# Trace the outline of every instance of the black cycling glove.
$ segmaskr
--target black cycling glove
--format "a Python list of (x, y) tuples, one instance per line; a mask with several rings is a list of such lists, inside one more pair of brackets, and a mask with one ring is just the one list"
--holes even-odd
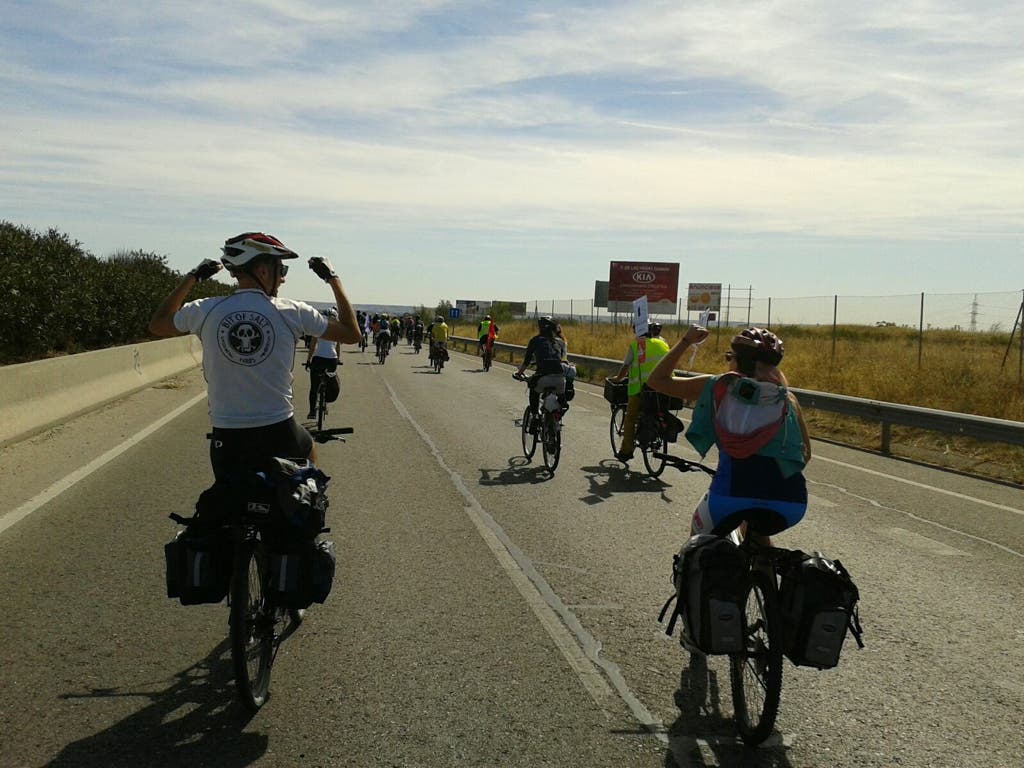
[(323, 257), (311, 257), (308, 262), (309, 268), (319, 277), (326, 282), (338, 277), (330, 263)]
[(212, 259), (205, 259), (196, 267), (186, 273), (196, 278), (197, 281), (202, 281), (211, 277), (222, 269), (222, 265), (217, 261)]

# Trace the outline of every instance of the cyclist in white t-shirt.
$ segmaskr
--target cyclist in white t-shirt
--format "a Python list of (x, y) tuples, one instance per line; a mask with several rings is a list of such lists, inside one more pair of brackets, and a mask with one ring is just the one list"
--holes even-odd
[[(310, 374), (309, 407), (307, 419), (316, 419), (316, 403), (318, 383), (322, 373), (332, 373), (336, 371), (339, 364), (340, 354), (340, 346), (338, 342), (325, 339), (313, 338), (310, 344), (305, 365)], [(337, 319), (337, 311), (332, 306), (321, 311), (328, 319)]]
[[(150, 320), (149, 329), (154, 335), (171, 337), (191, 333), (200, 338), (203, 349), (203, 369), (208, 385), (208, 397), (212, 431), (210, 457), (216, 479), (222, 479), (233, 470), (250, 468), (273, 456), (316, 459), (311, 435), (295, 421), (292, 400), (292, 369), (297, 342), (305, 335), (342, 343), (355, 343), (360, 339), (355, 314), (339, 280), (328, 260), (312, 257), (308, 266), (332, 288), (340, 319), (329, 319), (307, 303), (277, 297), (289, 267), (283, 261), (299, 257), (271, 235), (251, 231), (226, 240), (220, 264), (209, 259), (203, 261), (165, 298)], [(238, 289), (228, 297), (215, 297), (184, 303), (194, 283), (213, 276), (223, 264), (238, 282)]]

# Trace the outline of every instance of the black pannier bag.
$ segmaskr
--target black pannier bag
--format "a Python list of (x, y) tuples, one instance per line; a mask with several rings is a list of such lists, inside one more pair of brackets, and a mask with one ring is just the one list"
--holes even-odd
[(270, 574), (268, 588), (268, 598), (272, 604), (288, 608), (303, 609), (314, 603), (323, 603), (331, 591), (336, 567), (336, 561), (333, 541), (305, 541), (286, 549), (273, 550), (268, 553)]
[(340, 384), (336, 372), (326, 372), (324, 376), (325, 384), (325, 402), (332, 403), (336, 401), (340, 394)]
[(326, 511), (328, 504), (326, 490), (329, 477), (309, 462), (275, 458), (267, 462), (263, 471), (246, 473), (233, 477), (225, 483), (216, 483), (201, 494), (196, 506), (196, 521), (201, 525), (226, 524), (243, 520), (254, 522), (271, 538), (300, 539), (311, 539), (325, 530)]
[(226, 597), (230, 583), (233, 548), (229, 532), (225, 529), (190, 527), (177, 534), (173, 540), (165, 545), (166, 585), (168, 598), (178, 598), (182, 605), (190, 605), (220, 602)]
[(847, 631), (853, 635), (860, 648), (864, 647), (858, 609), (859, 591), (846, 570), (838, 560), (832, 561), (817, 551), (810, 555), (797, 551), (793, 562), (782, 576), (780, 589), (784, 634), (783, 648), (790, 661), (796, 665), (826, 669), (835, 667), (838, 663)]
[(743, 650), (743, 615), (747, 566), (747, 556), (731, 539), (707, 534), (699, 534), (691, 537), (674, 558), (672, 579), (677, 592), (665, 605), (658, 620), (662, 620), (673, 599), (677, 602), (665, 634), (672, 635), (677, 616), (682, 615), (684, 626), (684, 644), (690, 644), (708, 655), (735, 653)]

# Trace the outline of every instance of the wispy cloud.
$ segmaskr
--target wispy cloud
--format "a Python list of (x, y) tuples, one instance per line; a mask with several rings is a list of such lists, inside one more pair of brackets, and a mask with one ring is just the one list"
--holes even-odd
[(14, 2), (0, 36), (0, 96), (7, 107), (0, 129), (0, 203), (14, 211), (42, 210), (56, 194), (67, 209), (105, 209), (114, 200), (151, 198), (154, 206), (193, 205), (224, 211), (264, 205), (271, 196), (285, 209), (364, 217), (410, 229), (444, 218), (453, 228), (503, 228), (512, 214), (517, 227), (541, 231), (597, 229), (801, 233), (827, 238), (1012, 237), (1024, 212), (1024, 6), (1010, 2), (839, 3), (653, 2), (524, 3), (399, 1), (362, 3), (268, 0), (249, 3)]

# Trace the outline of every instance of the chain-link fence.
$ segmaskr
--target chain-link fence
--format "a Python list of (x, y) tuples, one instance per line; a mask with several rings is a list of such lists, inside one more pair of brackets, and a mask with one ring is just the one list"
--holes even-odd
[[(753, 296), (753, 289), (729, 287), (722, 292), (721, 303), (709, 324), (721, 327), (744, 327), (817, 326), (831, 329), (834, 340), (841, 327), (857, 326), (909, 328), (916, 332), (918, 365), (929, 333), (935, 331), (994, 334), (1006, 338), (1003, 365), (1017, 368), (1018, 378), (1024, 380), (1024, 290), (1005, 292), (876, 296), (830, 296), (783, 298)], [(525, 302), (525, 317), (548, 315), (563, 320), (569, 319), (584, 323), (610, 323), (628, 325), (632, 319), (629, 314), (607, 312), (607, 308), (596, 306), (593, 299), (536, 299)], [(652, 318), (667, 324), (689, 325), (702, 319), (700, 311), (687, 309), (685, 298), (679, 300), (675, 316), (652, 314)], [(492, 303), (480, 302), (478, 315), (482, 316)], [(480, 319), (473, 313), (465, 313), (463, 319), (469, 321)]]
[[(1024, 296), (1024, 291), (981, 293), (892, 295), (888, 296), (831, 296), (776, 298), (755, 298), (748, 289), (723, 292), (716, 322), (729, 326), (814, 325), (818, 326), (841, 325), (898, 326), (925, 330), (936, 329), (1007, 333), (1019, 327), (1019, 316)], [(593, 299), (534, 299), (526, 302), (527, 316), (545, 315), (584, 322), (629, 322), (629, 316), (608, 312), (605, 308), (595, 306)], [(658, 315), (662, 322), (688, 323), (697, 321), (700, 312), (687, 309), (685, 299), (680, 299), (675, 316)]]

